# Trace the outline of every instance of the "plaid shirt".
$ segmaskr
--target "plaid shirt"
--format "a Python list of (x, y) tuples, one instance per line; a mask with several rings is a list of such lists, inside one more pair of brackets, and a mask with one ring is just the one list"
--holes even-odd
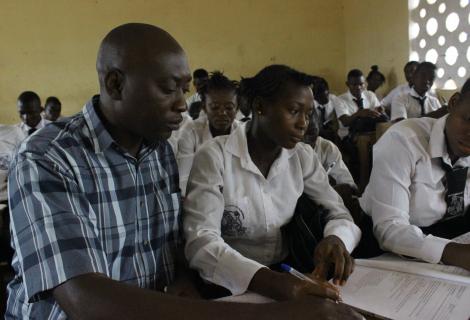
[(102, 273), (113, 279), (145, 288), (158, 290), (171, 282), (174, 276), (176, 246), (180, 240), (180, 196), (177, 166), (170, 145), (166, 142), (151, 146), (142, 147), (137, 159), (122, 150), (114, 141), (103, 125), (95, 110), (99, 104), (97, 95), (77, 115), (65, 122), (55, 122), (24, 141), (15, 157), (9, 177), (9, 199), (11, 214), (12, 244), (16, 252), (12, 263), (16, 276), (8, 285), (9, 298), (7, 306), (6, 319), (65, 319), (65, 315), (51, 294), (51, 289), (78, 275), (90, 273)]

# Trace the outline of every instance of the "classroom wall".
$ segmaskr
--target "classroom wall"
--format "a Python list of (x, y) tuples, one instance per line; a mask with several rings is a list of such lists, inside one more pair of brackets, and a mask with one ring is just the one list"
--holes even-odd
[(221, 69), (234, 78), (252, 75), (262, 67), (272, 63), (284, 63), (311, 73), (321, 74), (331, 79), (333, 89), (341, 86), (340, 79), (344, 70), (344, 58), (345, 50), (342, 0), (297, 0), (293, 1), (275, 0), (177, 0), (132, 0), (26, 0), (18, 1), (2, 0), (0, 14), (0, 38), (2, 42), (0, 53), (0, 123), (17, 123), (16, 98), (20, 92), (26, 89), (36, 91), (44, 101), (48, 95), (57, 95), (63, 103), (63, 113), (70, 115), (80, 110), (83, 105), (98, 89), (94, 66), (97, 48), (104, 35), (113, 27), (126, 22), (139, 21), (159, 25), (171, 33), (181, 44), (188, 54), (192, 68), (203, 67), (209, 70)]
[(386, 76), (386, 83), (377, 93), (384, 94), (397, 85), (404, 82), (403, 67), (408, 60), (409, 54), (408, 22), (409, 20), (408, 1), (404, 0), (344, 0), (345, 52), (345, 72), (354, 68), (359, 68), (364, 72), (365, 76), (369, 73), (371, 65), (378, 65), (380, 71)]

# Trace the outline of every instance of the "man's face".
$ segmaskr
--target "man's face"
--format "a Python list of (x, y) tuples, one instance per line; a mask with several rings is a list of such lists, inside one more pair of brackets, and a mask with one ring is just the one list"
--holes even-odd
[(28, 102), (24, 103), (18, 100), (17, 104), (17, 108), (21, 119), (26, 125), (32, 128), (34, 128), (38, 125), (41, 120), (41, 114), (42, 108), (41, 108), (39, 100), (35, 100)]
[(266, 134), (275, 144), (288, 149), (294, 148), (297, 143), (302, 141), (307, 129), (311, 117), (313, 112), (314, 100), (312, 91), (310, 87), (291, 84), (287, 84), (282, 95), (274, 101), (263, 108), (263, 116), (260, 117), (260, 123), (263, 122), (262, 125)]
[(55, 121), (60, 117), (61, 111), (61, 107), (58, 103), (54, 102), (49, 102), (51, 103), (46, 104), (44, 112), (44, 118), (50, 121)]
[(194, 78), (193, 81), (193, 86), (195, 87), (196, 91), (196, 92), (201, 93), (201, 91), (205, 84), (208, 80), (208, 78), (207, 77), (203, 77), (201, 78)]
[(317, 102), (321, 105), (325, 105), (328, 104), (329, 100), (329, 90), (325, 89), (326, 90), (320, 90), (318, 93), (317, 91), (314, 97)]
[(229, 90), (210, 90), (205, 96), (205, 109), (207, 116), (209, 122), (211, 126), (217, 130), (221, 131), (225, 131), (229, 130), (235, 118), (238, 109), (237, 106), (237, 101), (235, 91)]
[(359, 98), (361, 97), (362, 91), (364, 91), (365, 87), (365, 78), (362, 76), (358, 77), (350, 77), (346, 83), (351, 93), (354, 97)]
[(368, 90), (375, 92), (383, 83), (383, 79), (378, 74), (374, 73), (368, 80)]
[(428, 91), (430, 90), (434, 82), (436, 76), (434, 70), (424, 68), (414, 73), (412, 81), (415, 90), (418, 94), (422, 96), (423, 95)]
[(404, 71), (405, 77), (408, 83), (411, 83), (413, 75), (416, 70), (418, 64), (414, 63), (416, 64), (411, 64), (406, 67)]
[(122, 100), (119, 107), (115, 108), (114, 118), (118, 120), (120, 126), (136, 137), (141, 137), (149, 143), (168, 139), (172, 131), (178, 129), (183, 119), (181, 113), (186, 110), (184, 95), (189, 89), (191, 77), (186, 56), (183, 51), (179, 53), (168, 53), (157, 56), (145, 63), (141, 63), (140, 67), (132, 68), (125, 76), (124, 86), (122, 90)]
[(470, 156), (470, 92), (468, 92), (464, 95), (458, 94), (459, 98), (455, 100), (455, 105), (449, 105), (449, 115), (446, 122), (445, 131), (449, 153), (457, 158)]

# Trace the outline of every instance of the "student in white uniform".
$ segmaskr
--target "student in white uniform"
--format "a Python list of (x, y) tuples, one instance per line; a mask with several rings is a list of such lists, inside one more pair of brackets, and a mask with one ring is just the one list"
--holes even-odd
[(434, 82), (436, 75), (436, 67), (433, 63), (427, 62), (422, 62), (417, 67), (412, 77), (412, 88), (407, 92), (405, 91), (397, 95), (392, 101), (391, 114), (391, 121), (399, 121), (407, 118), (430, 117), (439, 118), (447, 113), (447, 107), (442, 107), (438, 99), (430, 95), (429, 92)]
[(206, 116), (198, 118), (194, 121), (190, 122), (182, 128), (178, 141), (178, 150), (176, 158), (178, 163), (180, 178), (180, 185), (183, 195), (185, 194), (186, 186), (189, 175), (193, 162), (194, 156), (201, 145), (217, 136), (229, 134), (240, 123), (234, 119), (238, 111), (236, 91), (237, 92), (238, 83), (229, 79), (220, 72), (215, 71), (209, 78), (200, 90), (203, 106)]
[[(191, 267), (199, 271), (201, 277), (205, 280), (228, 289), (233, 294), (240, 294), (248, 290), (280, 300), (291, 299), (301, 295), (310, 294), (324, 296), (336, 299), (338, 295), (336, 288), (324, 281), (329, 267), (334, 265), (334, 283), (343, 285), (352, 271), (353, 261), (349, 254), (358, 243), (361, 233), (337, 194), (328, 183), (328, 178), (311, 146), (301, 143), (313, 110), (312, 77), (282, 65), (272, 65), (262, 69), (254, 78), (246, 78), (244, 94), (252, 107), (253, 119), (244, 126), (240, 126), (228, 136), (218, 137), (205, 144), (196, 155), (188, 186), (183, 218), (186, 241), (185, 253)], [(298, 199), (303, 193), (329, 210), (323, 238), (317, 246), (314, 254), (316, 284), (300, 280), (286, 273), (281, 273), (271, 270), (269, 266), (283, 262), (289, 254), (281, 230), (292, 218)]]
[(57, 97), (51, 96), (46, 99), (46, 100), (43, 113), (42, 112), (42, 117), (47, 120), (53, 122), (53, 121), (62, 120), (61, 113), (61, 103), (60, 101)]
[(336, 118), (335, 110), (335, 106), (342, 104), (342, 100), (337, 97), (329, 92), (329, 86), (327, 82), (324, 78), (319, 78), (314, 80), (313, 88), (315, 109), (318, 116), (319, 123), (318, 123), (320, 132), (319, 135), (336, 143), (339, 143), (340, 140), (337, 132), (338, 128), (338, 122)]
[(193, 102), (201, 101), (201, 91), (210, 75), (208, 73), (205, 69), (199, 68), (201, 69), (196, 69), (193, 73), (193, 85), (195, 89), (196, 92), (192, 95), (186, 99), (186, 104), (188, 108), (190, 107)]
[(403, 92), (408, 92), (411, 90), (412, 84), (412, 76), (420, 62), (416, 61), (408, 61), (404, 67), (404, 75), (407, 82), (408, 83), (399, 85), (389, 92), (386, 97), (381, 100), (381, 105), (385, 108), (390, 108), (392, 104), (394, 97)]
[(470, 173), (468, 169), (470, 162), (470, 78), (460, 92), (453, 96), (449, 102), (449, 114), (439, 119), (425, 117), (417, 119), (405, 120), (396, 124), (389, 129), (374, 147), (374, 162), (370, 182), (360, 202), (363, 210), (372, 217), (375, 235), (381, 247), (385, 250), (423, 260), (430, 263), (442, 263), (461, 267), (470, 270), (470, 245), (457, 244), (449, 240), (470, 230)]
[(380, 72), (378, 67), (377, 65), (373, 65), (366, 78), (367, 84), (367, 90), (372, 92), (376, 95), (379, 100), (383, 97), (379, 95), (377, 91), (383, 84), (384, 84), (386, 80), (384, 75)]

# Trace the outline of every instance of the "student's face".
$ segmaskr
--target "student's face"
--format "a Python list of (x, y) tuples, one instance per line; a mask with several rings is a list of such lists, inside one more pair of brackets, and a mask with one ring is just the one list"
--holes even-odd
[(238, 109), (237, 106), (237, 101), (235, 91), (229, 90), (210, 90), (205, 96), (205, 109), (209, 123), (215, 129), (221, 131), (225, 131), (229, 130), (235, 118)]
[(50, 102), (45, 106), (44, 115), (45, 119), (46, 119), (50, 121), (56, 121), (59, 117), (61, 113), (61, 106), (58, 104), (54, 102)]
[(364, 92), (365, 86), (365, 80), (363, 76), (359, 76), (361, 77), (350, 77), (346, 83), (351, 93), (354, 97), (360, 98), (362, 93), (363, 90)]
[(470, 156), (470, 93), (464, 94), (466, 95), (456, 94), (457, 99), (452, 98), (449, 104), (449, 115), (446, 122), (445, 131), (449, 153), (457, 158)]
[(294, 148), (297, 143), (302, 141), (308, 126), (310, 118), (313, 112), (314, 100), (311, 88), (307, 86), (301, 86), (290, 83), (284, 87), (280, 96), (273, 103), (265, 102), (259, 107), (262, 115), (259, 115), (259, 123), (266, 136), (275, 144), (284, 148), (290, 149)]
[(204, 77), (202, 78), (194, 78), (193, 81), (193, 86), (195, 87), (196, 91), (196, 92), (201, 93), (201, 91), (208, 79), (209, 78)]
[(368, 90), (375, 92), (381, 85), (382, 87), (383, 82), (382, 78), (378, 75), (376, 74), (372, 74), (371, 78), (370, 76), (367, 82), (368, 84)]
[(119, 125), (130, 134), (136, 137), (141, 138), (151, 143), (169, 138), (173, 130), (178, 130), (182, 120), (182, 112), (186, 111), (184, 95), (189, 89), (191, 78), (186, 56), (183, 51), (179, 53), (172, 52), (161, 54), (133, 68), (126, 73), (123, 85), (121, 103), (113, 110), (115, 119), (118, 119)]
[(36, 127), (39, 123), (41, 120), (41, 113), (42, 109), (38, 100), (34, 100), (32, 101), (27, 103), (23, 103), (20, 101), (17, 102), (17, 108), (21, 119), (23, 123), (32, 128)]
[(324, 91), (320, 90), (320, 92), (317, 92), (314, 98), (319, 104), (324, 105), (328, 104), (329, 100), (329, 90), (325, 89)]
[(418, 94), (423, 95), (431, 88), (434, 82), (435, 78), (435, 71), (430, 69), (426, 69), (424, 68), (414, 73), (412, 81), (415, 90)]
[(417, 64), (411, 64), (406, 67), (404, 71), (405, 77), (408, 83), (411, 83), (413, 75), (416, 70), (417, 66)]

